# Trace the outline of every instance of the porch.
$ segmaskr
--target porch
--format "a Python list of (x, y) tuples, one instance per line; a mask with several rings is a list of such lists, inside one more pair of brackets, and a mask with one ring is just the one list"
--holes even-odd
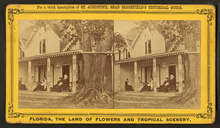
[(29, 91), (33, 80), (37, 83), (42, 82), (44, 78), (45, 77), (47, 81), (46, 83), (47, 91), (50, 92), (51, 90), (50, 88), (54, 86), (57, 82), (59, 79), (59, 77), (63, 77), (66, 74), (68, 77), (69, 86), (71, 86), (73, 94), (74, 93), (75, 93), (77, 85), (76, 82), (78, 76), (77, 74), (78, 70), (77, 66), (77, 57), (80, 53), (76, 51), (72, 51), (68, 52), (62, 52), (54, 53), (42, 54), (34, 56), (19, 58), (19, 79), (22, 78), (24, 84)]
[(152, 54), (139, 57), (135, 57), (127, 59), (120, 60), (115, 62), (115, 72), (114, 92), (125, 92), (125, 80), (128, 79), (134, 90), (137, 91), (139, 81), (138, 80), (139, 77), (142, 83), (147, 83), (152, 77), (153, 81), (153, 92), (158, 92), (157, 88), (161, 86), (164, 82), (166, 79), (166, 77), (170, 77), (170, 75), (174, 75), (176, 81), (176, 85), (178, 92), (182, 92), (183, 87), (184, 73), (184, 68), (183, 64), (182, 55), (186, 53), (184, 52), (169, 52), (171, 53), (166, 53)]

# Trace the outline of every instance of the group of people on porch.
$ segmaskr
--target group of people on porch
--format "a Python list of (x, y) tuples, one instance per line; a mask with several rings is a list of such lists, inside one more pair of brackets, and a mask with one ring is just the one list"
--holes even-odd
[[(34, 77), (33, 75), (30, 82), (30, 86), (29, 84), (28, 89), (22, 82), (22, 78), (20, 78), (19, 83), (19, 90), (23, 90), (36, 91), (47, 91), (47, 80), (45, 76), (43, 79), (43, 81), (39, 82), (35, 82)], [(62, 90), (62, 88), (66, 87), (68, 91), (70, 91), (69, 84), (69, 80), (68, 75), (65, 74), (64, 77), (65, 78), (59, 77), (59, 79), (56, 84), (52, 87), (49, 87), (50, 90), (56, 92), (61, 92)]]
[[(153, 78), (149, 78), (151, 79), (147, 82), (148, 83), (142, 82), (140, 77), (138, 77), (138, 84), (137, 82), (136, 90), (134, 89), (133, 88), (132, 84), (131, 86), (129, 81), (128, 78), (126, 79), (125, 84), (125, 90), (128, 91), (134, 91), (138, 92), (153, 91), (154, 89), (154, 83)], [(174, 76), (175, 75), (170, 75), (170, 78), (166, 77), (166, 79), (162, 85), (160, 87), (156, 88), (158, 92), (168, 92), (171, 87), (174, 91), (177, 91), (176, 86), (176, 80)]]

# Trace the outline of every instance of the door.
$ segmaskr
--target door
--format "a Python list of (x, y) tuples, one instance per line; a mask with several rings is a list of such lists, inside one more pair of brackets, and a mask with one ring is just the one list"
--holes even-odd
[(64, 78), (65, 73), (68, 77), (69, 79), (69, 65), (65, 65), (67, 66), (62, 66), (62, 77)]
[(44, 77), (48, 78), (46, 77), (47, 75), (47, 66), (45, 65), (43, 66), (39, 66), (39, 82), (42, 82)]
[(170, 75), (174, 75), (174, 78), (176, 78), (176, 66), (175, 65), (173, 66), (169, 66), (169, 78), (170, 76)]
[(150, 80), (151, 77), (152, 79), (152, 75), (153, 67), (151, 66), (146, 66), (145, 69), (145, 83), (149, 82)]

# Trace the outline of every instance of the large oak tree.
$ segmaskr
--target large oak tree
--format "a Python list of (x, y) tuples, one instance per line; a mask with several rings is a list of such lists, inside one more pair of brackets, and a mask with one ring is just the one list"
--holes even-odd
[(185, 46), (186, 54), (182, 55), (184, 68), (184, 80), (183, 82), (184, 86), (183, 88), (183, 92), (177, 96), (172, 97), (157, 103), (161, 104), (161, 102), (162, 102), (166, 104), (176, 104), (194, 107), (197, 108), (200, 106), (201, 96), (200, 97), (201, 89), (201, 55), (197, 48), (200, 47), (201, 37), (201, 25), (200, 21), (190, 20), (192, 21), (182, 20), (170, 20), (165, 21), (141, 21), (137, 22), (138, 26), (137, 29), (142, 29), (147, 27), (148, 26), (152, 29), (157, 29), (163, 36), (165, 40), (166, 45), (174, 46), (167, 50), (167, 52), (171, 52), (175, 51), (176, 46), (177, 46), (182, 43)]

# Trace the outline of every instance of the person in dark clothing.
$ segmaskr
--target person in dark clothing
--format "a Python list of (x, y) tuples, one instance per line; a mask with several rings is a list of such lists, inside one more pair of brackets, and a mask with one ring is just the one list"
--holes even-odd
[(169, 83), (168, 88), (172, 88), (176, 89), (176, 81), (173, 75), (171, 75), (169, 81)]
[(22, 81), (22, 78), (20, 78), (19, 83), (19, 90), (27, 90), (26, 86), (23, 84), (22, 83), (23, 79)]
[(159, 92), (167, 92), (168, 90), (169, 78), (167, 76), (166, 79), (163, 84), (163, 86), (162, 84), (159, 88)]
[(125, 82), (125, 90), (128, 91), (134, 91), (133, 87), (130, 85), (129, 86), (129, 82), (128, 77)]
[(169, 80), (168, 77), (166, 81), (164, 81), (164, 84), (159, 88), (159, 92), (168, 92), (168, 88), (174, 88), (176, 91), (176, 81), (174, 75), (170, 75), (170, 76)]
[(61, 92), (62, 84), (63, 84), (62, 81), (63, 81), (62, 77), (59, 77), (59, 79), (56, 85), (53, 86), (52, 91)]
[(62, 81), (62, 85), (60, 85), (64, 88), (67, 88), (68, 91), (70, 91), (69, 86), (69, 79), (67, 75), (65, 73), (64, 78)]

